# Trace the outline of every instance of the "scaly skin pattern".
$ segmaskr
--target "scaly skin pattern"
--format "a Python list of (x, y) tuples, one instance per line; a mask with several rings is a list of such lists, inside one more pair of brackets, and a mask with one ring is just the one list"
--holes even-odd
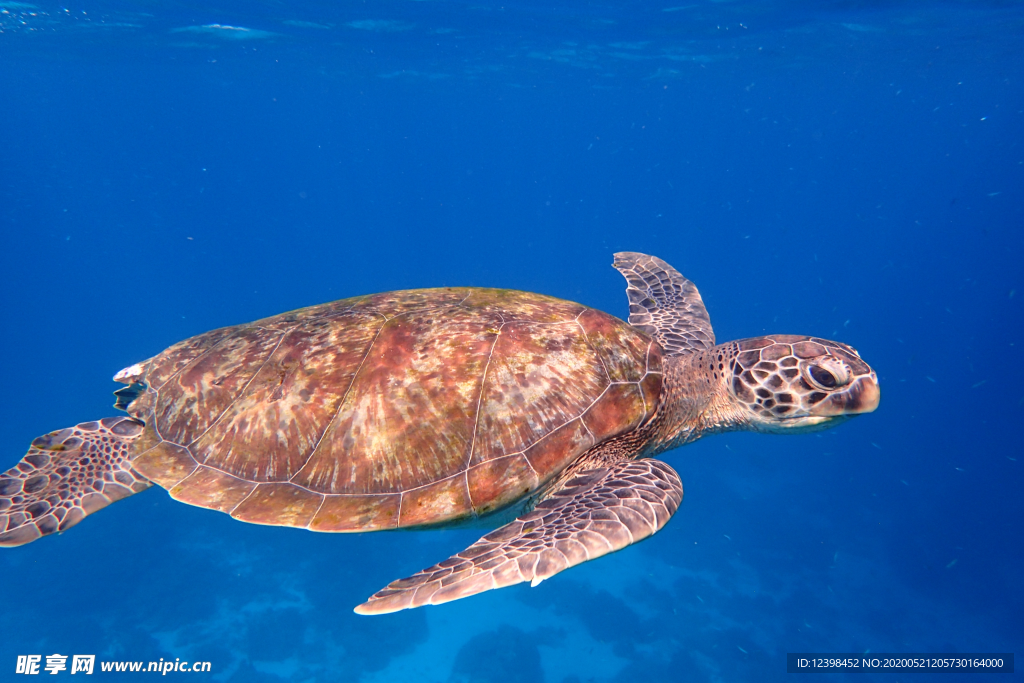
[(661, 402), (662, 349), (644, 333), (607, 314), (573, 303), (535, 294), (497, 289), (451, 288), (386, 293), (335, 302), (199, 335), (118, 374), (117, 379), (139, 390), (127, 411), (148, 426), (132, 447), (131, 466), (183, 502), (223, 511), (243, 521), (327, 531), (359, 531), (453, 523), (538, 497), (567, 467), (602, 444), (633, 433), (655, 415)]
[(880, 401), (876, 374), (849, 345), (814, 337), (791, 335), (769, 335), (725, 343), (687, 356), (665, 358), (664, 366), (665, 395), (661, 410), (645, 429), (643, 455), (650, 456), (681, 446), (709, 434), (739, 430), (749, 430), (776, 433), (794, 433), (828, 428), (854, 415), (873, 411)]
[(27, 454), (18, 465), (0, 475), (0, 547), (19, 546), (55, 532), (64, 531), (80, 522), (84, 517), (112, 503), (149, 488), (152, 484), (131, 468), (128, 458), (131, 443), (143, 430), (143, 425), (124, 416), (81, 424), (45, 435), (34, 440)]

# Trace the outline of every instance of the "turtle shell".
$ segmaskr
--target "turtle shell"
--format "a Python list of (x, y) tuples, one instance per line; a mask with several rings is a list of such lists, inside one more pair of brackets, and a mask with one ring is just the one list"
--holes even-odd
[(535, 492), (595, 444), (637, 428), (654, 414), (661, 397), (661, 348), (646, 335), (614, 317), (582, 305), (532, 293), (496, 289), (448, 288), (394, 292), (346, 299), (196, 336), (118, 374), (115, 379), (132, 385), (127, 411), (148, 426), (132, 447), (133, 467), (182, 502), (226, 512), (243, 521), (327, 531), (359, 531), (449, 523), (501, 509)]

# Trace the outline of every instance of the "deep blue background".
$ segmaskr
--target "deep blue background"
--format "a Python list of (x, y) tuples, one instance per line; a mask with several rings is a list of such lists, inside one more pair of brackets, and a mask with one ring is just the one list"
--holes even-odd
[(1019, 347), (1024, 344), (1024, 8), (1018, 3), (785, 2), (537, 3), (380, 2), (361, 4), (16, 3), (0, 0), (0, 351), (6, 379), (0, 398), (2, 467), (14, 465), (37, 434), (113, 414), (111, 375), (195, 333), (355, 294), (437, 285), (483, 285), (541, 291), (626, 316), (624, 283), (609, 266), (614, 250), (646, 251), (667, 259), (700, 287), (720, 341), (772, 332), (820, 335), (852, 343), (880, 374), (881, 409), (824, 434), (783, 437), (747, 434), (716, 436), (665, 456), (682, 476), (688, 494), (676, 518), (654, 540), (560, 575), (535, 589), (519, 586), (448, 605), (377, 618), (357, 618), (350, 609), (378, 588), (469, 545), (478, 530), (338, 536), (246, 525), (150, 491), (105, 510), (65, 535), (1, 553), (0, 679), (20, 654), (95, 654), (101, 659), (209, 659), (217, 681), (759, 681), (784, 679), (786, 651), (1011, 652), (1024, 645), (1023, 375)]

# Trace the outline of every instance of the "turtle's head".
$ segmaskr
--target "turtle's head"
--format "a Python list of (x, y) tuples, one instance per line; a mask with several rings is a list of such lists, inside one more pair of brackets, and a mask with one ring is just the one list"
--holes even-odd
[(715, 369), (726, 384), (734, 409), (738, 408), (742, 416), (738, 421), (754, 431), (787, 433), (825, 429), (858, 414), (872, 412), (878, 407), (880, 395), (876, 374), (859, 356), (854, 349), (842, 343), (811, 337), (788, 335), (770, 335), (724, 344), (713, 350)]

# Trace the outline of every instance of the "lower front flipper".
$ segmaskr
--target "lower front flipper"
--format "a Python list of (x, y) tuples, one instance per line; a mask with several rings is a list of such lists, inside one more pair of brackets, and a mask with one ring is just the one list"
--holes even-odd
[(669, 519), (681, 502), (683, 491), (679, 477), (671, 467), (659, 460), (642, 459), (615, 463), (579, 472), (527, 514), (485, 536), (462, 552), (408, 578), (393, 582), (354, 610), (363, 615), (383, 614), (427, 604), (440, 604), (492, 589), (529, 581), (533, 586), (567, 568), (625, 547), (656, 533)]

